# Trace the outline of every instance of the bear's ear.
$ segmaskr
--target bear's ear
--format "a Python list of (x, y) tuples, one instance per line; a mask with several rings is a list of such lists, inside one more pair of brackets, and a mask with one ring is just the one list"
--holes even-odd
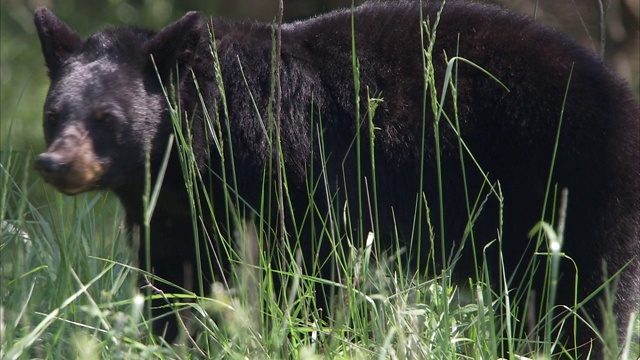
[(58, 19), (51, 11), (44, 7), (39, 7), (35, 12), (34, 17), (34, 21), (40, 40), (43, 53), (47, 67), (48, 67), (50, 76), (58, 70), (62, 63), (66, 59), (81, 46), (82, 40), (70, 27)]
[(177, 71), (180, 78), (184, 77), (187, 73), (195, 57), (203, 30), (204, 25), (200, 14), (192, 11), (174, 23), (167, 26), (149, 40), (145, 45), (144, 52), (150, 55), (150, 60), (151, 68), (158, 71), (165, 86), (169, 85), (170, 75)]

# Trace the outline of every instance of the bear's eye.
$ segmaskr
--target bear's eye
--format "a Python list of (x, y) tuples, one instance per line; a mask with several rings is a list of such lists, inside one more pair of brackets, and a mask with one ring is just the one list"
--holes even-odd
[(119, 129), (119, 114), (117, 110), (111, 109), (106, 110), (102, 109), (98, 110), (95, 110), (92, 115), (93, 124), (100, 127), (104, 129), (115, 130)]
[(93, 120), (101, 124), (102, 125), (106, 125), (113, 126), (116, 118), (116, 116), (114, 112), (106, 110), (96, 110), (93, 114)]
[(110, 115), (107, 111), (99, 110), (98, 110), (94, 112), (93, 116), (94, 120), (99, 121), (104, 121), (109, 119)]
[(58, 114), (54, 111), (46, 111), (45, 118), (47, 126), (54, 128), (58, 126), (60, 121), (59, 118)]

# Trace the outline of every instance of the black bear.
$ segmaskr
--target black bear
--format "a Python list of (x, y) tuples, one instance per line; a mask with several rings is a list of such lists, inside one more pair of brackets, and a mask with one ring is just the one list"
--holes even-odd
[[(521, 260), (549, 251), (545, 241), (527, 235), (540, 220), (555, 221), (557, 192), (567, 189), (562, 250), (568, 257), (560, 262), (557, 304), (574, 305), (575, 267), (579, 271), (578, 302), (587, 298), (603, 284), (605, 277), (619, 272), (615, 306), (619, 336), (626, 330), (631, 312), (637, 309), (640, 292), (640, 106), (625, 83), (609, 70), (603, 61), (560, 33), (497, 7), (458, 2), (420, 6), (413, 2), (370, 2), (351, 10), (343, 10), (281, 26), (281, 51), (276, 57), (273, 25), (211, 18), (192, 12), (158, 32), (128, 27), (106, 29), (83, 39), (45, 8), (36, 10), (35, 21), (51, 82), (44, 108), (44, 132), (48, 150), (37, 157), (36, 167), (46, 181), (68, 195), (101, 188), (114, 192), (123, 204), (132, 238), (140, 238), (139, 266), (150, 262), (153, 273), (177, 285), (204, 283), (229, 272), (228, 239), (242, 218), (258, 222), (255, 228), (300, 250), (308, 272), (327, 276), (334, 243), (347, 243), (345, 236), (330, 240), (334, 226), (360, 240), (371, 230), (382, 248), (403, 248), (414, 270), (424, 271), (429, 253), (440, 267), (459, 255), (454, 271), (461, 279), (478, 274), (472, 253), (485, 254), (495, 277), (501, 270), (495, 239), (501, 246), (505, 273), (517, 288), (525, 274)], [(145, 196), (160, 179), (161, 183), (149, 225), (150, 249), (145, 244)], [(599, 294), (584, 304), (583, 311), (599, 323)], [(588, 343), (595, 336), (587, 325), (577, 325), (577, 345)], [(530, 279), (540, 293), (544, 275), (540, 269)], [(215, 271), (187, 270), (199, 261)], [(282, 245), (273, 239), (267, 250)], [(148, 161), (151, 181), (145, 180)], [(593, 353), (603, 351), (596, 341)], [(177, 141), (169, 147), (172, 133)]]

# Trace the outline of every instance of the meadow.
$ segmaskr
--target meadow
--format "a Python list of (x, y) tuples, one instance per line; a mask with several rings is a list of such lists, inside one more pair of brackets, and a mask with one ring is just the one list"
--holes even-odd
[[(570, 346), (566, 348), (556, 342), (557, 329), (546, 314), (536, 314), (542, 339), (530, 336), (517, 316), (528, 304), (531, 283), (522, 283), (515, 289), (506, 276), (498, 281), (487, 276), (490, 266), (480, 253), (475, 260), (480, 266), (479, 279), (454, 279), (455, 258), (444, 266), (432, 262), (425, 274), (417, 274), (404, 267), (399, 254), (404, 250), (379, 251), (376, 233), (348, 232), (329, 221), (317, 232), (329, 235), (313, 240), (347, 244), (333, 258), (345, 277), (342, 281), (321, 278), (303, 271), (296, 247), (278, 250), (280, 269), (274, 270), (271, 256), (253, 256), (255, 244), (280, 244), (276, 235), (260, 230), (264, 224), (259, 212), (253, 221), (237, 221), (233, 235), (221, 238), (233, 267), (232, 275), (209, 286), (204, 297), (188, 291), (178, 294), (153, 294), (151, 280), (160, 282), (141, 264), (137, 264), (122, 221), (123, 212), (115, 197), (106, 192), (89, 192), (70, 198), (54, 191), (33, 172), (33, 162), (42, 145), (24, 147), (26, 135), (22, 118), (37, 117), (44, 91), (33, 93), (23, 91), (9, 103), (3, 98), (3, 129), (0, 150), (0, 284), (0, 358), (7, 359), (137, 359), (262, 358), (341, 359), (496, 359), (507, 351), (510, 359), (549, 359), (553, 356), (575, 357)], [(640, 354), (640, 322), (636, 316), (624, 339), (616, 339), (612, 303), (615, 281), (600, 289), (607, 294), (602, 305), (607, 321), (598, 332), (611, 351), (612, 358), (637, 359)], [(149, 301), (152, 296), (172, 299), (185, 330), (176, 346), (149, 332)], [(180, 150), (187, 185), (194, 189), (199, 180), (189, 165), (192, 155), (188, 136), (176, 125), (172, 146)], [(558, 279), (553, 270), (564, 254), (560, 250), (537, 253), (528, 266), (548, 268), (547, 293), (552, 295)], [(426, 100), (425, 106), (437, 114), (440, 97), (455, 94), (455, 81), (436, 84), (425, 67), (426, 81), (441, 92)], [(562, 235), (560, 223), (532, 223), (532, 233), (551, 244)], [(328, 322), (315, 306), (318, 282), (333, 290), (326, 303), (334, 309), (334, 318)], [(358, 106), (364, 117), (374, 118), (377, 100), (374, 96)], [(590, 322), (580, 313), (578, 300), (563, 322)], [(331, 216), (338, 221), (349, 217), (342, 206), (335, 206)], [(155, 183), (150, 179), (147, 204), (152, 215)], [(562, 202), (556, 189), (551, 188), (548, 195), (560, 210)], [(436, 211), (446, 199), (424, 206), (423, 212)], [(430, 243), (441, 240), (429, 229), (423, 230)], [(358, 90), (358, 64), (353, 61), (354, 82)], [(229, 205), (227, 218), (240, 218), (233, 207)], [(485, 195), (476, 195), (468, 204), (481, 204)], [(274, 287), (273, 276), (283, 279), (283, 287)], [(149, 279), (147, 286), (138, 287), (138, 278)], [(180, 123), (180, 112), (174, 111), (174, 122)], [(207, 193), (192, 193), (193, 198), (207, 197)], [(448, 80), (455, 78), (455, 67), (451, 67)], [(261, 186), (271, 188), (267, 178)], [(501, 218), (495, 229), (501, 231)], [(490, 246), (501, 247), (499, 240)], [(270, 251), (260, 248), (260, 255)], [(375, 146), (373, 142), (361, 146)]]

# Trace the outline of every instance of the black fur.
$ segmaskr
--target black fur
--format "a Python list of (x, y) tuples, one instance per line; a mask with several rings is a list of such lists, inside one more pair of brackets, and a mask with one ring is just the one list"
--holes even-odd
[[(598, 58), (558, 32), (500, 8), (454, 1), (443, 8), (432, 56), (438, 92), (442, 90), (447, 59), (460, 55), (494, 75), (505, 87), (474, 66), (460, 62), (456, 66), (457, 107), (462, 138), (492, 183), (504, 197), (504, 227), (500, 237), (507, 273), (522, 276), (516, 262), (532, 256), (534, 243), (526, 234), (540, 219), (559, 121), (563, 117), (552, 183), (569, 190), (564, 252), (574, 260), (580, 272), (579, 301), (585, 298), (603, 282), (603, 265), (610, 276), (628, 264), (620, 276), (615, 305), (620, 335), (626, 328), (631, 311), (638, 309), (640, 282), (640, 126), (638, 102), (625, 84)], [(238, 178), (230, 183), (243, 200), (235, 203), (247, 219), (260, 204), (262, 178), (276, 159), (277, 151), (266, 132), (272, 81), (272, 25), (249, 22), (232, 22), (191, 13), (157, 33), (130, 28), (107, 29), (82, 40), (45, 8), (36, 10), (35, 20), (52, 83), (45, 106), (45, 137), (50, 148), (36, 162), (45, 179), (69, 194), (96, 188), (112, 190), (123, 202), (128, 227), (134, 231), (142, 225), (145, 154), (148, 148), (155, 177), (173, 127), (156, 68), (164, 85), (175, 82), (185, 120), (183, 128), (191, 131), (197, 169), (211, 186), (217, 224), (226, 229), (220, 155), (203, 120), (205, 110), (216, 125), (225, 113), (211, 53), (210, 28), (214, 35), (228, 109), (230, 136), (223, 130), (226, 164), (234, 163)], [(433, 112), (425, 95), (423, 49), (430, 43), (420, 41), (420, 8), (413, 3), (372, 2), (355, 8), (355, 36), (362, 92), (361, 117), (366, 118), (366, 92), (384, 99), (375, 113), (375, 152), (380, 234), (390, 245), (394, 222), (405, 242), (416, 228), (413, 220), (418, 190), (422, 185), (439, 238), (442, 230), (450, 247), (458, 246), (465, 235), (467, 220), (457, 135), (442, 117), (439, 142), (442, 160), (444, 219), (439, 211)], [(308, 259), (328, 256), (331, 250), (310, 245), (312, 220), (301, 221), (311, 202), (318, 208), (318, 218), (327, 216), (327, 198), (333, 199), (331, 206), (341, 209), (347, 201), (357, 223), (357, 182), (371, 186), (368, 122), (354, 119), (356, 113), (351, 51), (351, 10), (343, 10), (282, 26), (282, 68), (281, 137), (291, 209), (284, 210), (290, 223), (295, 216), (301, 229), (299, 237), (287, 228)], [(155, 274), (177, 284), (184, 284), (182, 263), (195, 263), (191, 211), (178, 156), (174, 147), (151, 223), (151, 263)], [(473, 229), (478, 252), (497, 237), (499, 203), (491, 195)], [(558, 303), (573, 304), (573, 264), (566, 259), (562, 264)], [(465, 155), (467, 186), (472, 198), (489, 187), (469, 157)], [(475, 274), (469, 243), (455, 270), (462, 277)], [(354, 140), (357, 130), (362, 134), (362, 178), (357, 178)], [(79, 144), (89, 143), (95, 152), (88, 160), (75, 154)], [(585, 311), (599, 322), (598, 296), (586, 304)], [(438, 5), (425, 5), (424, 17), (433, 28)], [(578, 343), (585, 343), (594, 336), (585, 325), (578, 328)], [(317, 130), (321, 126), (326, 164), (322, 168)], [(496, 244), (487, 251), (490, 262), (498, 265)], [(279, 233), (275, 211), (264, 219)], [(451, 94), (447, 95), (444, 112), (453, 117)], [(213, 219), (204, 212), (204, 229), (213, 229)], [(202, 107), (192, 75), (196, 78), (206, 106)], [(423, 229), (422, 248), (428, 248), (427, 235)], [(422, 158), (424, 167), (424, 183), (419, 182)], [(551, 221), (552, 205), (548, 205), (546, 221)], [(145, 264), (144, 249), (140, 249), (140, 264)], [(535, 286), (541, 286), (542, 276), (535, 277)], [(308, 189), (309, 184), (320, 184), (314, 191)], [(370, 212), (364, 199), (365, 218)]]

